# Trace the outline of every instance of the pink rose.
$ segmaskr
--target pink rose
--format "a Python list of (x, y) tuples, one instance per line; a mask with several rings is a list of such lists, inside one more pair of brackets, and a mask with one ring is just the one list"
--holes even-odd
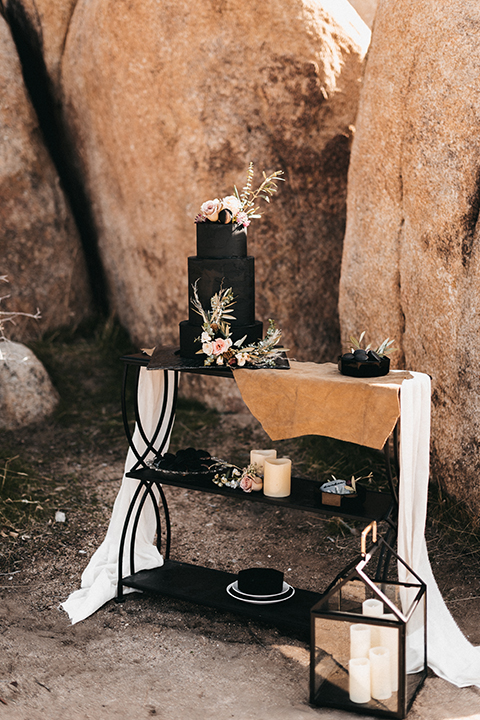
[(219, 338), (212, 342), (212, 355), (219, 355), (225, 352), (232, 346), (232, 342), (230, 338), (225, 339)]
[(213, 222), (217, 221), (219, 212), (222, 210), (222, 204), (219, 199), (215, 199), (204, 202), (201, 206), (201, 213), (209, 220)]
[(253, 477), (250, 475), (246, 474), (241, 478), (240, 483), (240, 488), (245, 492), (252, 492), (253, 487)]

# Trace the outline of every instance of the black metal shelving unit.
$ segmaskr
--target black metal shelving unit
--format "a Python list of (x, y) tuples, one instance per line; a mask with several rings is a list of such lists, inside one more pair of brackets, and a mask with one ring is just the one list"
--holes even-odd
[[(205, 567), (170, 560), (171, 532), (169, 512), (163, 486), (174, 486), (240, 500), (293, 509), (328, 517), (340, 517), (369, 523), (373, 520), (386, 522), (388, 543), (395, 542), (398, 505), (397, 490), (392, 474), (388, 441), (384, 448), (387, 475), (391, 493), (367, 491), (363, 501), (350, 500), (340, 508), (323, 504), (317, 481), (293, 476), (291, 495), (285, 499), (268, 497), (259, 492), (245, 493), (241, 490), (216, 486), (209, 477), (196, 476), (178, 477), (154, 470), (147, 465), (146, 458), (157, 442), (157, 452), (167, 441), (159, 436), (160, 426), (166, 427), (166, 439), (173, 425), (179, 373), (186, 372), (223, 377), (233, 377), (232, 371), (227, 368), (205, 368), (196, 360), (190, 361), (179, 357), (174, 348), (158, 348), (151, 357), (139, 354), (124, 357), (125, 373), (122, 396), (123, 415), (127, 439), (137, 459), (127, 476), (139, 481), (126, 517), (119, 549), (117, 602), (123, 601), (125, 587), (153, 594), (172, 597), (267, 622), (280, 627), (286, 627), (305, 633), (310, 631), (310, 609), (320, 597), (318, 593), (296, 588), (293, 597), (283, 603), (263, 605), (246, 603), (235, 599), (226, 593), (227, 586), (236, 580), (236, 575)], [(157, 528), (157, 547), (162, 553), (162, 518), (156, 498), (156, 491), (163, 507), (165, 545), (163, 566), (149, 570), (135, 571), (135, 538), (142, 511), (147, 501), (151, 501), (155, 509)], [(142, 428), (138, 402), (138, 380), (141, 367), (164, 372), (164, 399), (157, 426), (150, 439)], [(134, 410), (135, 420), (147, 449), (140, 453), (134, 443), (128, 420), (126, 397), (127, 378), (130, 370), (135, 372)], [(386, 551), (378, 557), (377, 578), (386, 577), (390, 557)], [(130, 575), (122, 576), (123, 558), (128, 549)], [(173, 400), (169, 408), (166, 398), (169, 391)], [(398, 455), (393, 453), (398, 477)], [(131, 539), (127, 549), (127, 537), (131, 527)], [(396, 450), (397, 439), (395, 430), (393, 443)]]

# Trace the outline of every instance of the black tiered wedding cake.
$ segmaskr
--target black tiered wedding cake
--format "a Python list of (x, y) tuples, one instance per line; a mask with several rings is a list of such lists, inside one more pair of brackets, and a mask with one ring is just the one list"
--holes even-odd
[(245, 345), (255, 343), (262, 339), (263, 323), (255, 320), (255, 282), (254, 257), (247, 255), (247, 235), (245, 226), (231, 222), (227, 224), (207, 221), (196, 223), (197, 232), (196, 245), (197, 255), (188, 257), (189, 319), (180, 323), (180, 355), (187, 358), (195, 357), (197, 352), (202, 348), (201, 336), (203, 319), (196, 311), (191, 300), (195, 286), (201, 305), (209, 310), (212, 297), (222, 289), (232, 288), (235, 303), (231, 312), (235, 318), (229, 321), (232, 343), (246, 336)]
[(204, 202), (195, 220), (197, 231), (197, 254), (188, 258), (189, 317), (180, 324), (180, 357), (201, 359), (204, 365), (226, 365), (230, 367), (255, 366), (273, 367), (285, 348), (276, 347), (282, 334), (271, 319), (263, 340), (263, 324), (255, 319), (255, 281), (254, 258), (247, 255), (247, 239), (246, 228), (250, 225), (251, 219), (260, 217), (256, 203), (261, 199), (269, 202), (277, 190), (277, 182), (281, 179), (282, 171), (276, 171), (268, 176), (263, 172), (263, 180), (257, 188), (253, 188), (253, 163), (249, 164), (246, 185), (239, 195), (235, 186), (233, 195)]

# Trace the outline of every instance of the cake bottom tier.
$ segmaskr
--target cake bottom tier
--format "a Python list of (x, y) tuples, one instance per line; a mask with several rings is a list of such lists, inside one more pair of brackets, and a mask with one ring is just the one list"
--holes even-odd
[[(199, 339), (202, 332), (202, 328), (191, 324), (187, 321), (183, 321), (179, 324), (180, 334), (180, 356), (188, 358), (199, 357), (195, 354), (201, 349), (201, 343)], [(246, 335), (244, 345), (255, 343), (262, 339), (263, 335), (263, 324), (260, 320), (251, 325), (245, 326), (231, 327), (231, 338), (234, 343)]]

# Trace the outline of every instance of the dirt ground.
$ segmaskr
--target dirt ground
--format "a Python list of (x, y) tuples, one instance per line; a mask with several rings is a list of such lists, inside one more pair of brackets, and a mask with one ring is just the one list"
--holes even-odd
[[(92, 429), (83, 435), (74, 424), (67, 430), (57, 423), (29, 429), (6, 440), (24, 446), (32, 467), (45, 479), (44, 520), (24, 529), (4, 525), (1, 536), (3, 560), (0, 578), (0, 717), (9, 720), (130, 720), (156, 716), (168, 720), (271, 720), (336, 719), (354, 717), (344, 712), (312, 708), (308, 703), (309, 663), (309, 639), (190, 604), (133, 594), (121, 605), (111, 601), (86, 620), (73, 626), (58, 605), (80, 586), (81, 574), (95, 548), (103, 539), (122, 474), (126, 446), (119, 433), (106, 445)], [(232, 571), (257, 565), (280, 568), (290, 584), (318, 591), (324, 589), (342, 567), (360, 551), (357, 528), (346, 528), (313, 515), (166, 487), (173, 524), (173, 558)], [(432, 564), (445, 600), (464, 633), (476, 645), (480, 645), (480, 602), (478, 549), (471, 553), (445, 542), (437, 528), (429, 527), (428, 542)], [(411, 711), (410, 720), (454, 720), (480, 718), (480, 688), (458, 688), (430, 674)], [(207, 432), (210, 452), (227, 458), (236, 444), (265, 446), (266, 438), (257, 422), (246, 416), (224, 416), (221, 420), (222, 438), (215, 427)], [(57, 509), (65, 513), (65, 522), (54, 521)]]

